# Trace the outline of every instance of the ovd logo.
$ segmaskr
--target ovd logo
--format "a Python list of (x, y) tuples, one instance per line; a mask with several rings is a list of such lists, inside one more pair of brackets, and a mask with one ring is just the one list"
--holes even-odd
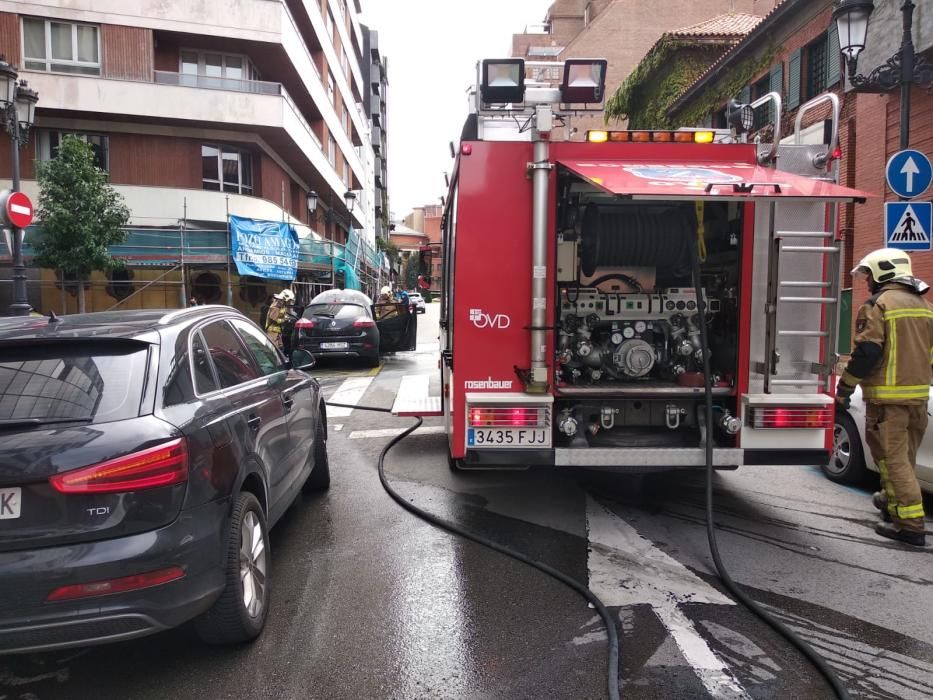
[(491, 314), (485, 313), (480, 309), (470, 309), (469, 317), (474, 326), (480, 329), (492, 328), (501, 329), (505, 329), (509, 328), (511, 324), (511, 320), (509, 316), (504, 314)]

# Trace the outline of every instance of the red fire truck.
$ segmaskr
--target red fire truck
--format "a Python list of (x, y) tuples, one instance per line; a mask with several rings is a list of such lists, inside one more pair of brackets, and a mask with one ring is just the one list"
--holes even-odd
[[(781, 96), (774, 92), (749, 105), (732, 105), (729, 130), (589, 131), (585, 141), (564, 139), (576, 114), (601, 110), (606, 63), (600, 60), (568, 60), (558, 85), (525, 83), (527, 64), (516, 58), (480, 62), (474, 105), (459, 146), (445, 208), (441, 321), (442, 412), (447, 424), (452, 467), (467, 468), (548, 465), (638, 472), (705, 466), (705, 441), (713, 441), (714, 466), (826, 463), (832, 442), (833, 392), (841, 250), (836, 214), (841, 203), (861, 202), (869, 195), (834, 184), (839, 105), (834, 95), (821, 96), (800, 108), (794, 134), (781, 143)], [(826, 102), (832, 107), (831, 135), (809, 144), (800, 127), (804, 113)], [(743, 143), (738, 134), (771, 104), (773, 144)], [(707, 435), (703, 354), (708, 353), (713, 374), (714, 430)], [(707, 345), (701, 342), (698, 296), (706, 300)], [(699, 254), (702, 288), (694, 287), (691, 263)]]

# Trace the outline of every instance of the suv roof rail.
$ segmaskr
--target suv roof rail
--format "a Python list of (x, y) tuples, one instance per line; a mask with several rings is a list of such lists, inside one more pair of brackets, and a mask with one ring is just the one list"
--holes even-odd
[(159, 320), (159, 325), (163, 325), (171, 323), (187, 315), (191, 315), (200, 313), (205, 310), (223, 311), (233, 311), (239, 313), (235, 308), (225, 305), (217, 305), (210, 304), (206, 305), (201, 305), (194, 307), (189, 307), (172, 311), (162, 316)]

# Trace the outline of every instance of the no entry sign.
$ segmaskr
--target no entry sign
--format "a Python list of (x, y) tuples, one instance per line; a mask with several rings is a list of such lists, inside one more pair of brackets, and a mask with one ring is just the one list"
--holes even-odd
[(5, 220), (10, 226), (23, 229), (29, 226), (33, 220), (34, 210), (33, 205), (28, 196), (21, 192), (13, 192), (6, 195), (3, 200), (2, 212)]

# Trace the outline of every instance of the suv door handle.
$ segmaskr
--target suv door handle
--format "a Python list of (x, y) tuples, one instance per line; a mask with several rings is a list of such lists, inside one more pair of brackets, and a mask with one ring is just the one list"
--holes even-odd
[(261, 424), (262, 420), (260, 416), (254, 414), (249, 417), (247, 421), (249, 428), (253, 431), (257, 431)]
[(282, 400), (284, 407), (285, 411), (288, 412), (293, 408), (294, 402), (294, 398), (290, 396), (285, 396)]

